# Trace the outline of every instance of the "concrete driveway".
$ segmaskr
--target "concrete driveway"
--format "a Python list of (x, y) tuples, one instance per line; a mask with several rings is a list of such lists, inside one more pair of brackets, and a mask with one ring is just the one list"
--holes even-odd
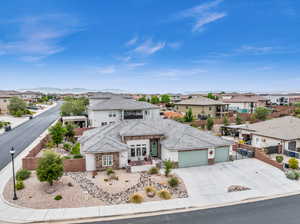
[[(278, 169), (256, 159), (244, 159), (231, 162), (220, 163), (210, 166), (206, 166), (177, 169), (173, 171), (182, 178), (186, 185), (192, 204), (196, 206), (200, 206), (217, 204), (234, 202), (249, 199), (290, 193), (298, 191), (300, 192), (300, 185), (299, 181), (293, 181), (286, 178), (284, 173)], [(227, 190), (230, 185), (240, 185), (251, 188), (250, 190), (239, 192), (234, 192), (228, 193)]]

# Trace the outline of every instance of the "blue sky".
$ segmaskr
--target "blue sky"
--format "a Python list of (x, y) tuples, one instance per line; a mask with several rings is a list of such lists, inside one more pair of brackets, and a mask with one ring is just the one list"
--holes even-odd
[(79, 87), (93, 89), (119, 89), (143, 92), (173, 92), (218, 90), (269, 91), (300, 91), (300, 0), (210, 0), (105, 0), (74, 1), (68, 0), (4, 0), (0, 9), (0, 89), (47, 87), (68, 88)]

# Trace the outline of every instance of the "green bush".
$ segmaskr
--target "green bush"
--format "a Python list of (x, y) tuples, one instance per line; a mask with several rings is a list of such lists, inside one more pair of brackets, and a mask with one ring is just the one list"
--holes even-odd
[(162, 163), (164, 163), (165, 171), (165, 175), (166, 177), (170, 174), (173, 167), (174, 167), (174, 163), (170, 160), (167, 160)]
[(158, 196), (163, 199), (168, 200), (172, 198), (170, 197), (172, 197), (170, 192), (167, 190), (164, 189), (158, 192)]
[(289, 163), (289, 168), (294, 169), (298, 169), (299, 168), (299, 164), (297, 159), (293, 158), (291, 158), (290, 160), (289, 158), (288, 165)]
[(22, 180), (17, 180), (16, 185), (16, 190), (20, 190), (24, 188), (25, 186)]
[(107, 168), (106, 171), (107, 175), (110, 175), (115, 173), (112, 168)]
[(151, 167), (148, 172), (149, 172), (149, 174), (153, 175), (154, 174), (158, 174), (159, 170), (159, 169), (155, 167)]
[(295, 180), (299, 179), (299, 173), (293, 170), (289, 170), (286, 174), (286, 176), (288, 179)]
[(84, 157), (80, 154), (77, 154), (72, 157), (75, 159), (83, 158)]
[(69, 151), (72, 147), (72, 145), (68, 143), (64, 143), (63, 148), (67, 151)]
[(56, 195), (54, 198), (54, 200), (61, 200), (62, 198), (62, 196), (60, 195)]
[(50, 149), (54, 147), (55, 145), (53, 141), (51, 140), (47, 142), (45, 146)]
[(133, 194), (130, 198), (130, 202), (133, 203), (142, 203), (144, 200), (143, 196), (140, 194), (137, 193)]
[(20, 169), (22, 170), (17, 171), (16, 175), (16, 179), (20, 181), (22, 181), (30, 177), (31, 173), (30, 171), (25, 169)]
[(283, 159), (284, 159), (282, 155), (278, 155), (277, 157), (276, 155), (276, 160), (278, 163), (282, 163)]
[(63, 159), (71, 159), (71, 157), (69, 156), (64, 156)]
[(179, 183), (179, 182), (178, 178), (174, 177), (173, 177), (171, 178), (170, 178), (168, 182), (171, 187), (177, 187)]
[(80, 154), (80, 143), (76, 143), (72, 148), (70, 153), (74, 155)]

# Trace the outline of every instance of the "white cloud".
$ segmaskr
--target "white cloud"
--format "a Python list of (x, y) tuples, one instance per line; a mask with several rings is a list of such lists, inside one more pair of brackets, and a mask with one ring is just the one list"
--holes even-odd
[(130, 69), (134, 68), (141, 67), (145, 65), (147, 63), (130, 63), (126, 65), (128, 66), (126, 67), (132, 68)]
[(126, 45), (127, 46), (131, 46), (137, 43), (138, 39), (138, 37), (136, 36), (134, 37), (127, 42)]
[(197, 31), (201, 30), (201, 28), (207, 24), (214, 22), (223, 18), (227, 15), (225, 12), (217, 12), (212, 10), (217, 7), (221, 2), (222, 4), (223, 0), (214, 0), (214, 1), (206, 3), (201, 4), (189, 9), (187, 9), (177, 14), (177, 18), (192, 18), (195, 22), (194, 27), (193, 25), (192, 31)]
[(143, 43), (134, 49), (133, 52), (140, 54), (146, 55), (150, 55), (155, 53), (164, 48), (166, 44), (165, 42), (160, 42), (154, 43), (150, 38)]
[(213, 22), (222, 18), (226, 16), (226, 13), (209, 13), (205, 15), (200, 17), (197, 21), (193, 28), (193, 31), (197, 31), (205, 25)]
[(27, 17), (16, 20), (10, 21), (11, 25), (17, 25), (18, 32), (13, 34), (15, 41), (9, 41), (0, 43), (0, 51), (2, 54), (18, 56), (21, 60), (28, 62), (35, 62), (43, 59), (48, 56), (56, 54), (65, 50), (65, 49), (60, 43), (61, 38), (62, 38), (76, 32), (81, 31), (80, 25), (78, 21), (74, 18), (68, 15), (62, 14), (55, 14), (51, 15), (47, 15), (32, 17)]
[(97, 72), (103, 74), (112, 74), (116, 72), (116, 70), (115, 66), (108, 66), (106, 67), (97, 68), (96, 70)]

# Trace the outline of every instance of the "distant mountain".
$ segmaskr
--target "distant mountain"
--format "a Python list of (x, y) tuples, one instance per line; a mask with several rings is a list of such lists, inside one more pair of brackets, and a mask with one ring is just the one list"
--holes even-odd
[(102, 92), (121, 93), (130, 93), (126, 91), (119, 89), (108, 89), (98, 90), (82, 88), (62, 88), (44, 87), (38, 87), (40, 88), (24, 89), (18, 89), (18, 91), (32, 91), (41, 92), (47, 94), (51, 94), (55, 93), (60, 94), (67, 94), (65, 93), (77, 94), (89, 92)]

